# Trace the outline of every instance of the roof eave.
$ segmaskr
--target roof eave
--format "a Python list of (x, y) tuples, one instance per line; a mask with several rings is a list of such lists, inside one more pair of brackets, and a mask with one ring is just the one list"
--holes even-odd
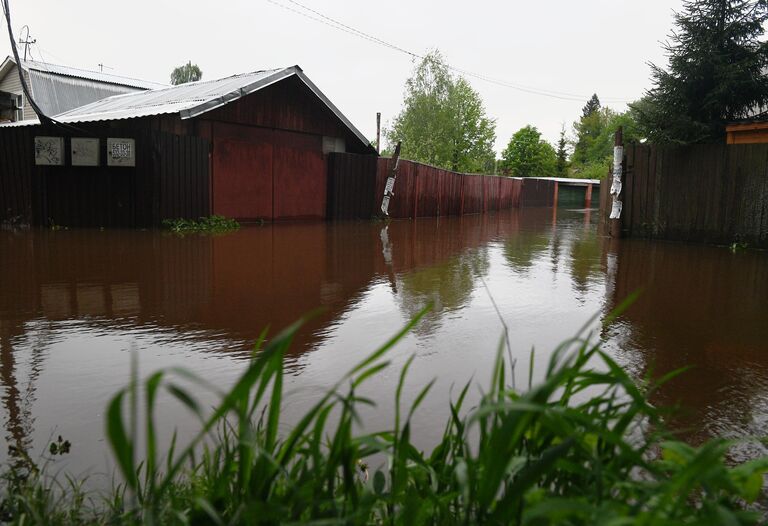
[(344, 124), (358, 139), (365, 148), (369, 149), (372, 153), (376, 153), (375, 148), (371, 146), (370, 142), (344, 115), (303, 72), (298, 66), (295, 66), (296, 70), (296, 74), (310, 89)]
[(211, 100), (190, 108), (179, 111), (180, 119), (188, 119), (196, 117), (232, 102), (270, 85), (297, 74), (295, 67), (290, 67), (279, 71), (267, 77), (254, 82), (248, 85)]
[(358, 139), (365, 149), (369, 149), (371, 153), (376, 153), (370, 142), (306, 75), (300, 67), (298, 65), (286, 68), (246, 86), (217, 98), (193, 107), (179, 111), (180, 119), (188, 119), (196, 117), (220, 107), (294, 75), (302, 81)]

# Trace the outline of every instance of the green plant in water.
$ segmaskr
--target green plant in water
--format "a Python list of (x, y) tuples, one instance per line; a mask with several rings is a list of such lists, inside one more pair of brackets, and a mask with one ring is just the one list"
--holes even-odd
[(735, 253), (736, 252), (745, 250), (748, 248), (748, 244), (743, 242), (735, 241), (729, 247), (731, 251)]
[[(441, 439), (429, 453), (418, 450), (412, 442), (412, 418), (434, 384), (424, 385), (408, 408), (400, 402), (412, 358), (402, 367), (394, 394), (395, 410), (391, 429), (369, 433), (355, 432), (362, 409), (375, 403), (359, 394), (361, 385), (390, 366), (388, 351), (419, 321), (423, 312), (398, 334), (345, 373), (286, 434), (278, 432), (283, 401), (284, 357), (300, 324), (295, 324), (267, 343), (263, 333), (251, 362), (231, 389), (221, 393), (218, 405), (206, 414), (194, 395), (172, 378), (178, 376), (213, 390), (204, 380), (184, 370), (159, 371), (140, 383), (135, 379), (112, 399), (107, 408), (107, 437), (124, 483), (97, 512), (85, 505), (88, 501), (73, 483), (67, 499), (57, 498), (41, 476), (31, 477), (4, 498), (5, 519), (10, 523), (191, 524), (475, 524), (577, 525), (756, 524), (761, 515), (747, 506), (760, 498), (768, 459), (762, 458), (732, 468), (723, 461), (731, 442), (717, 439), (695, 449), (664, 434), (659, 412), (647, 400), (659, 383), (640, 389), (619, 365), (585, 336), (566, 341), (553, 353), (542, 382), (533, 386), (531, 369), (526, 392), (510, 387), (510, 369), (500, 345), (488, 388), (472, 408), (465, 407), (470, 383), (449, 404), (450, 414)], [(175, 438), (163, 456), (159, 450), (154, 410), (161, 390), (171, 394), (201, 420), (200, 432), (181, 448)], [(136, 458), (141, 427), (147, 457)], [(144, 422), (138, 422), (138, 391), (143, 392)], [(387, 462), (369, 477), (369, 465), (377, 465), (382, 457)]]
[(163, 227), (175, 233), (181, 234), (196, 233), (224, 233), (236, 230), (240, 228), (240, 224), (234, 219), (228, 218), (218, 215), (213, 215), (206, 217), (202, 217), (197, 220), (181, 219), (167, 219), (162, 222)]

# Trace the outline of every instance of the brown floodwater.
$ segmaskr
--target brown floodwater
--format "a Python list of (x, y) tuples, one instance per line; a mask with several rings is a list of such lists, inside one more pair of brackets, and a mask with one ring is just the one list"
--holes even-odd
[[(480, 386), (487, 382), (503, 329), (491, 299), (491, 294), (509, 328), (518, 381), (527, 384), (530, 350), (534, 346), (534, 371), (542, 371), (552, 349), (589, 322), (618, 361), (638, 378), (691, 365), (691, 370), (667, 384), (655, 395), (654, 404), (680, 406), (668, 422), (692, 443), (710, 436), (764, 435), (768, 430), (768, 253), (755, 251), (730, 252), (727, 248), (631, 240), (611, 241), (597, 235), (595, 210), (515, 209), (494, 214), (409, 221), (291, 224), (249, 227), (222, 236), (176, 235), (158, 231), (104, 230), (46, 230), (0, 231), (0, 386), (3, 432), (7, 444), (25, 448), (37, 459), (53, 436), (61, 435), (73, 443), (72, 453), (56, 466), (76, 474), (105, 475), (110, 467), (103, 429), (104, 410), (109, 397), (129, 381), (132, 356), (136, 356), (142, 378), (156, 369), (182, 365), (223, 389), (245, 368), (253, 343), (266, 325), (272, 333), (319, 307), (324, 310), (301, 329), (286, 361), (288, 395), (282, 425), (289, 424), (350, 366), (385, 341), (429, 303), (434, 309), (391, 352), (393, 367), (371, 380), (365, 393), (377, 402), (378, 409), (367, 414), (366, 427), (382, 428), (391, 423), (394, 391), (400, 365), (415, 355), (405, 390), (406, 403), (432, 378), (439, 379), (419, 413), (417, 443), (426, 449), (442, 432), (448, 397), (473, 376)], [(157, 407), (166, 438), (174, 427), (184, 436), (196, 429), (196, 420), (166, 398)], [(600, 320), (632, 291), (643, 289), (639, 300), (602, 332)], [(197, 392), (205, 404), (215, 400), (201, 389)]]

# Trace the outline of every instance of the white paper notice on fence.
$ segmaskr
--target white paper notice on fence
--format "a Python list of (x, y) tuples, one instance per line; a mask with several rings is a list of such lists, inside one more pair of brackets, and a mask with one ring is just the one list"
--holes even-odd
[(390, 196), (384, 196), (383, 201), (382, 199), (381, 211), (386, 215), (388, 215), (388, 209), (390, 200)]
[(619, 219), (621, 214), (622, 208), (622, 202), (618, 200), (614, 200), (609, 218), (612, 219)]
[(621, 193), (622, 187), (621, 179), (617, 177), (614, 176), (612, 180), (612, 184), (610, 190), (610, 194), (614, 196), (618, 196)]
[(396, 180), (392, 177), (388, 177), (386, 183), (384, 193), (386, 195), (392, 195), (393, 193), (393, 189), (395, 181)]

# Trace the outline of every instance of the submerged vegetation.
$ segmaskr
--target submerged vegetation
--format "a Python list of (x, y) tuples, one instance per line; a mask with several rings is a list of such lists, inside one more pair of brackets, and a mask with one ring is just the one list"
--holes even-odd
[(240, 228), (240, 224), (234, 219), (228, 218), (218, 215), (213, 215), (206, 217), (202, 217), (197, 220), (180, 219), (167, 219), (162, 222), (163, 227), (175, 233), (183, 234), (190, 233), (223, 233), (233, 231)]
[[(747, 508), (760, 497), (768, 459), (760, 459), (731, 468), (723, 460), (731, 443), (719, 439), (696, 448), (671, 439), (664, 431), (659, 411), (647, 401), (658, 384), (647, 382), (639, 388), (625, 371), (586, 337), (575, 338), (555, 350), (542, 381), (534, 386), (530, 370), (526, 390), (514, 389), (514, 365), (507, 361), (500, 345), (490, 382), (476, 404), (468, 408), (469, 382), (449, 404), (450, 414), (440, 441), (427, 453), (414, 447), (412, 418), (433, 385), (426, 384), (407, 408), (400, 399), (412, 359), (400, 370), (391, 429), (360, 433), (361, 413), (375, 402), (360, 395), (361, 385), (390, 366), (388, 351), (419, 321), (419, 315), (403, 331), (347, 371), (286, 434), (279, 432), (283, 404), (284, 358), (299, 323), (266, 342), (263, 335), (247, 368), (211, 411), (205, 411), (192, 393), (177, 381), (180, 377), (215, 392), (204, 380), (181, 370), (158, 372), (118, 393), (107, 406), (105, 431), (124, 485), (102, 501), (82, 492), (76, 480), (60, 486), (35, 469), (13, 468), (6, 473), (0, 519), (15, 524), (470, 524), (754, 524), (761, 515)], [(154, 412), (161, 391), (180, 401), (202, 423), (198, 434), (183, 446), (174, 438), (171, 447), (161, 455)], [(147, 450), (144, 460), (136, 458), (139, 446)]]

